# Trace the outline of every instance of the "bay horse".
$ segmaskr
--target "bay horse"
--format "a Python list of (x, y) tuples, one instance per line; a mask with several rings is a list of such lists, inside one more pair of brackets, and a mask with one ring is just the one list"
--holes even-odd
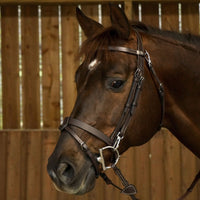
[(119, 190), (123, 193), (128, 194), (135, 200), (136, 187), (128, 183), (116, 165), (120, 155), (130, 147), (141, 145), (149, 141), (152, 137), (161, 127), (165, 127), (200, 159), (200, 103), (199, 99), (200, 95), (200, 37), (161, 30), (147, 26), (141, 23), (130, 23), (122, 9), (114, 5), (110, 5), (111, 26), (107, 28), (86, 16), (77, 7), (77, 18), (87, 38), (80, 51), (80, 55), (84, 58), (76, 73), (75, 78), (77, 89), (77, 98), (71, 115), (65, 119), (60, 128), (61, 134), (54, 151), (49, 159), (47, 169), (49, 174), (55, 185), (60, 190), (72, 194), (83, 194), (93, 189), (96, 178), (100, 175), (106, 182), (118, 187), (107, 177), (103, 171), (109, 168), (113, 168), (125, 187)]

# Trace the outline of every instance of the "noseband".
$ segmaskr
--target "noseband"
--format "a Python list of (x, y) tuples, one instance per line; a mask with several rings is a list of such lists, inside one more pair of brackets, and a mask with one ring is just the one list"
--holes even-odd
[[(136, 194), (136, 189), (134, 185), (129, 184), (120, 171), (116, 165), (120, 157), (118, 150), (121, 141), (124, 137), (126, 131), (130, 122), (132, 116), (137, 106), (138, 101), (141, 90), (143, 79), (144, 81), (144, 63), (146, 60), (148, 70), (151, 74), (152, 78), (157, 89), (161, 104), (161, 117), (159, 129), (161, 128), (164, 114), (164, 90), (162, 84), (156, 74), (155, 70), (153, 69), (149, 54), (143, 48), (141, 37), (137, 31), (135, 31), (137, 38), (137, 51), (126, 47), (116, 46), (109, 46), (107, 50), (112, 51), (121, 52), (137, 56), (137, 68), (135, 72), (129, 94), (121, 116), (118, 123), (110, 137), (107, 136), (102, 132), (86, 123), (70, 117), (65, 118), (64, 122), (60, 127), (61, 131), (69, 134), (77, 141), (81, 148), (87, 155), (90, 159), (95, 169), (96, 177), (101, 176), (105, 180), (107, 184), (111, 184), (117, 188), (123, 193), (131, 196), (132, 200), (136, 200), (134, 194)], [(91, 152), (86, 144), (73, 130), (70, 126), (73, 126), (83, 130), (94, 136), (105, 143), (107, 145), (99, 150), (99, 156), (97, 156)], [(110, 168), (113, 168), (114, 172), (120, 179), (124, 187), (123, 190), (117, 186), (108, 178), (106, 174), (101, 172), (99, 165), (101, 163), (103, 171)], [(114, 156), (114, 161), (110, 165), (106, 166), (104, 155), (104, 151), (109, 150)]]

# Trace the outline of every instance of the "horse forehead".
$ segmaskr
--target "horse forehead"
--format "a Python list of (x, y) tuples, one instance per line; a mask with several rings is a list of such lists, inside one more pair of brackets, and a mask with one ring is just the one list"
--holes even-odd
[(95, 59), (91, 61), (88, 66), (88, 70), (91, 71), (92, 71), (97, 68), (97, 66), (102, 62), (97, 59)]

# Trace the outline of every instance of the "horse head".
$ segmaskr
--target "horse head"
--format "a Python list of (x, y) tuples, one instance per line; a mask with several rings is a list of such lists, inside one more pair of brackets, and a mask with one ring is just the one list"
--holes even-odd
[[(48, 172), (57, 188), (62, 191), (73, 194), (83, 194), (93, 189), (98, 172), (101, 172), (105, 166), (115, 165), (119, 156), (131, 146), (141, 145), (149, 140), (159, 128), (162, 111), (160, 104), (160, 99), (153, 76), (147, 68), (145, 59), (147, 55), (143, 49), (143, 45), (147, 42), (143, 37), (143, 33), (138, 34), (132, 27), (122, 9), (111, 4), (110, 9), (111, 27), (105, 28), (100, 24), (84, 15), (81, 10), (77, 9), (77, 18), (87, 38), (80, 51), (83, 61), (76, 73), (75, 78), (77, 89), (77, 97), (75, 105), (69, 118), (67, 118), (61, 126), (61, 134), (55, 149), (48, 162)], [(104, 156), (100, 156), (99, 148)], [(104, 166), (100, 165), (103, 158)], [(123, 128), (124, 134), (120, 135)]]

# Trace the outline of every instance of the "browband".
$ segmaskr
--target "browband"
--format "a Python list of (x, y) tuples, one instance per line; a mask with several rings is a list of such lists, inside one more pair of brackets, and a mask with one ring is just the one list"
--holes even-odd
[(127, 47), (117, 46), (110, 46), (109, 45), (108, 50), (112, 51), (116, 51), (130, 54), (135, 55), (141, 56), (145, 56), (145, 52), (144, 52), (141, 50), (135, 50)]

